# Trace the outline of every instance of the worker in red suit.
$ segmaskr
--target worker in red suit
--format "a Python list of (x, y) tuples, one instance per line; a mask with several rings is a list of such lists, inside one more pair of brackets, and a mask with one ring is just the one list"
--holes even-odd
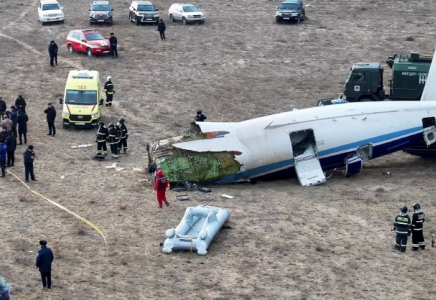
[(167, 179), (164, 175), (162, 170), (158, 170), (156, 179), (154, 187), (154, 191), (158, 192), (157, 193), (157, 198), (159, 206), (159, 209), (162, 209), (162, 204), (165, 203), (167, 207), (168, 205), (169, 207), (169, 202), (167, 201), (165, 193), (167, 188), (169, 184)]

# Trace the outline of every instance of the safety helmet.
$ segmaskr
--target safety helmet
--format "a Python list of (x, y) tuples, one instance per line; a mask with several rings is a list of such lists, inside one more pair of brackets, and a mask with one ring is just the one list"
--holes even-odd
[(401, 209), (402, 214), (403, 213), (407, 213), (407, 209), (408, 211), (407, 206), (402, 206)]
[(114, 127), (114, 124), (113, 123), (109, 123), (108, 127)]
[(421, 208), (419, 202), (418, 204), (417, 202), (413, 204), (414, 211), (415, 210), (420, 209)]
[(119, 121), (119, 123), (123, 124), (125, 121), (125, 119), (124, 118), (120, 118)]
[(104, 126), (104, 122), (103, 121), (99, 121), (98, 124), (100, 126)]
[(202, 114), (202, 110), (197, 110), (197, 114)]
[(107, 81), (111, 80), (112, 78), (113, 77), (109, 76), (107, 77)]

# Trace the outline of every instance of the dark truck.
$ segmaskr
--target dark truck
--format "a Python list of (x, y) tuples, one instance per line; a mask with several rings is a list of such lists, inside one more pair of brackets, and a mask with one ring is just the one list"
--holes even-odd
[(420, 100), (427, 77), (432, 59), (432, 57), (426, 56), (421, 56), (416, 51), (409, 54), (404, 54), (400, 55), (394, 54), (387, 59), (386, 63), (392, 70), (392, 78), (389, 82), (389, 95), (386, 95), (383, 85), (383, 74), (384, 70), (379, 63), (356, 63), (350, 69), (351, 71), (345, 82), (345, 89), (343, 95), (346, 100), (350, 102), (357, 102), (389, 100)]

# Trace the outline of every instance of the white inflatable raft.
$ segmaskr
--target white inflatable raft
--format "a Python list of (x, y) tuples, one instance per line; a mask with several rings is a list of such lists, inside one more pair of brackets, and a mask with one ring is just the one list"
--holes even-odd
[(226, 209), (204, 205), (200, 205), (196, 207), (188, 207), (185, 212), (184, 216), (179, 225), (175, 228), (167, 229), (166, 234), (167, 238), (164, 243), (162, 251), (165, 253), (170, 253), (174, 250), (186, 250), (195, 251), (200, 255), (206, 255), (208, 247), (223, 225), (228, 219), (231, 213)]

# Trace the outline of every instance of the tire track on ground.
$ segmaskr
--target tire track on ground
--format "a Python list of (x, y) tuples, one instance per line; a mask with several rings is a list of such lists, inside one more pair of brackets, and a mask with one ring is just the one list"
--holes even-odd
[[(7, 35), (0, 31), (0, 37), (2, 37), (18, 44), (31, 52), (36, 55), (43, 56), (47, 56), (34, 47), (22, 41), (8, 35)], [(65, 58), (61, 59), (66, 62), (66, 64), (76, 69), (83, 69), (82, 65), (69, 59)]]
[[(15, 19), (8, 24), (2, 28), (2, 32), (3, 31), (14, 25), (18, 22), (22, 20), (29, 12), (30, 10), (35, 8), (37, 6), (38, 0), (33, 0), (31, 4), (29, 5), (27, 9), (26, 9), (21, 13), (17, 19)], [(1, 30), (0, 32), (1, 34)]]

